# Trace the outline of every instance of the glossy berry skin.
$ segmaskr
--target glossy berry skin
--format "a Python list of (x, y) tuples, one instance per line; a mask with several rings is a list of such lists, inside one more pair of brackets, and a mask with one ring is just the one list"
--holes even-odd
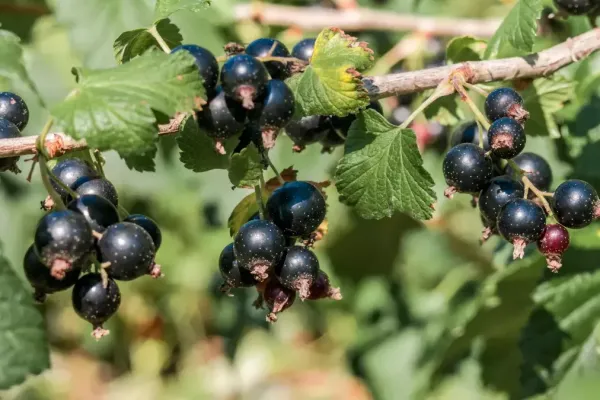
[(232, 288), (250, 287), (256, 285), (257, 281), (251, 273), (247, 269), (239, 268), (233, 250), (233, 243), (229, 243), (221, 252), (219, 260), (219, 268), (221, 275), (225, 282), (227, 289)]
[(515, 180), (507, 176), (500, 176), (491, 179), (488, 183), (486, 183), (480, 194), (478, 201), (479, 208), (483, 218), (493, 226), (495, 226), (497, 217), (500, 210), (505, 204), (511, 200), (523, 198), (524, 194), (524, 188), (521, 182)]
[(151, 237), (155, 247), (155, 249), (157, 252), (162, 243), (162, 234), (160, 229), (158, 225), (155, 221), (148, 217), (144, 215), (140, 214), (131, 214), (125, 218), (123, 222), (128, 222), (133, 223), (143, 228)]
[(511, 88), (503, 87), (494, 90), (488, 95), (485, 101), (485, 112), (488, 119), (492, 122), (504, 117), (515, 117), (515, 108), (521, 108), (523, 105), (523, 98), (514, 90)]
[(250, 112), (249, 118), (253, 121), (256, 122), (261, 130), (272, 129), (277, 130), (285, 127), (292, 118), (294, 114), (295, 106), (295, 100), (294, 95), (290, 88), (281, 80), (271, 79), (266, 86), (264, 97), (261, 98), (260, 105)]
[(317, 278), (310, 287), (308, 299), (311, 300), (317, 300), (321, 299), (328, 298), (336, 300), (341, 300), (342, 296), (339, 288), (331, 286), (330, 281), (328, 275), (324, 271), (320, 270), (318, 274)]
[(103, 233), (102, 238), (98, 241), (97, 252), (98, 261), (102, 263), (111, 263), (107, 270), (110, 277), (118, 280), (129, 281), (150, 273), (152, 267), (154, 263), (155, 251), (155, 247), (151, 237), (143, 228), (135, 224), (128, 222), (124, 222), (112, 225)]
[(263, 298), (270, 311), (266, 318), (268, 322), (273, 322), (277, 321), (277, 314), (289, 308), (294, 303), (296, 296), (296, 292), (283, 286), (277, 279), (270, 279), (266, 285), (263, 292)]
[[(470, 143), (474, 144), (479, 145), (479, 128), (477, 122), (472, 121), (459, 125), (456, 129), (452, 134), (450, 142), (450, 146), (453, 147), (459, 144), (464, 143)], [(490, 148), (488, 137), (488, 132), (483, 129), (482, 136), (483, 134), (484, 150), (489, 152)]]
[(315, 45), (316, 39), (312, 38), (307, 38), (299, 42), (293, 47), (292, 52), (292, 57), (303, 60), (309, 63), (313, 54)]
[(227, 98), (222, 90), (217, 89), (218, 94), (201, 111), (197, 113), (197, 119), (199, 127), (204, 130), (208, 136), (217, 139), (226, 139), (234, 136), (238, 134), (243, 130), (246, 119), (247, 112), (240, 104), (229, 98)]
[[(97, 178), (99, 177), (95, 170), (84, 161), (77, 159), (67, 159), (57, 163), (55, 167), (52, 169), (52, 173), (66, 186), (73, 190), (80, 184), (87, 181), (91, 178)], [(64, 199), (68, 199), (70, 194), (51, 179), (51, 183), (56, 192)]]
[(0, 92), (0, 118), (5, 119), (11, 122), (21, 131), (27, 126), (29, 119), (29, 110), (24, 100), (19, 96), (10, 92)]
[(268, 270), (279, 262), (283, 255), (285, 248), (285, 238), (282, 232), (273, 222), (265, 220), (254, 220), (246, 223), (241, 227), (234, 240), (234, 254), (240, 268), (244, 268), (250, 271), (260, 281), (265, 280), (268, 276)]
[(538, 248), (542, 254), (549, 255), (547, 254), (559, 255), (563, 254), (568, 248), (570, 244), (570, 236), (568, 230), (560, 224), (552, 224), (546, 226), (543, 234), (537, 243)]
[(208, 50), (202, 47), (192, 44), (186, 44), (175, 47), (171, 50), (171, 54), (179, 51), (184, 50), (191, 54), (195, 58), (195, 62), (199, 70), (199, 74), (203, 80), (206, 91), (209, 99), (213, 96), (217, 85), (219, 70), (218, 62), (212, 53)]
[(599, 199), (596, 190), (588, 183), (580, 180), (572, 179), (564, 182), (558, 186), (554, 193), (553, 200), (553, 206), (555, 217), (559, 223), (569, 228), (582, 228), (588, 226), (598, 215)]
[(118, 206), (118, 194), (116, 189), (112, 183), (106, 179), (102, 178), (88, 178), (90, 177), (78, 180), (77, 184), (74, 188), (75, 192), (80, 195), (97, 195), (106, 199), (116, 207)]
[(222, 68), (220, 77), (223, 90), (227, 96), (239, 102), (241, 102), (244, 108), (249, 110), (254, 108), (254, 100), (262, 96), (266, 88), (269, 78), (268, 72), (262, 63), (253, 57), (245, 54), (230, 57), (224, 64)]
[[(253, 57), (265, 57), (269, 55), (276, 57), (290, 57), (289, 51), (285, 45), (276, 39), (268, 38), (260, 38), (250, 43), (246, 48), (246, 54), (247, 54)], [(264, 64), (272, 79), (284, 80), (290, 76), (287, 66), (283, 63), (278, 61), (265, 61)]]
[(24, 257), (23, 264), (24, 272), (27, 279), (30, 284), (35, 290), (36, 299), (43, 300), (45, 294), (50, 294), (65, 290), (73, 286), (76, 282), (81, 272), (81, 267), (84, 263), (79, 263), (66, 273), (65, 277), (60, 280), (53, 277), (50, 273), (50, 269), (43, 264), (39, 259), (32, 244), (28, 249)]
[(298, 151), (304, 148), (305, 146), (316, 143), (325, 138), (328, 132), (331, 128), (329, 118), (324, 116), (313, 115), (311, 116), (306, 116), (299, 119), (291, 119), (285, 127), (286, 134), (291, 138), (295, 145), (295, 150)]
[(526, 136), (522, 125), (512, 118), (504, 117), (494, 121), (491, 125), (488, 131), (488, 141), (493, 155), (503, 159), (510, 159), (521, 153), (525, 146), (526, 142)]
[(274, 191), (267, 202), (267, 208), (268, 214), (273, 222), (278, 226), (285, 235), (295, 237), (305, 237), (313, 232), (324, 220), (326, 213), (326, 204), (323, 194), (313, 185), (304, 181), (296, 181), (292, 182), (288, 182)]
[(524, 249), (527, 243), (534, 242), (540, 239), (545, 228), (546, 224), (546, 216), (543, 209), (531, 200), (523, 199), (514, 199), (505, 204), (500, 211), (497, 218), (497, 228), (499, 232), (504, 238), (515, 246), (515, 250), (513, 254), (514, 258), (522, 258), (524, 253)]
[[(9, 139), (21, 137), (21, 133), (15, 124), (6, 119), (0, 119), (0, 139)], [(16, 165), (20, 157), (16, 156), (17, 157), (0, 158), (0, 172), (6, 171), (13, 170), (18, 172)]]
[(553, 0), (556, 7), (568, 14), (575, 15), (581, 15), (588, 14), (596, 10), (600, 4), (599, 4), (597, 0)]
[(67, 208), (72, 211), (77, 212), (84, 216), (90, 227), (95, 231), (101, 233), (105, 231), (108, 226), (118, 223), (120, 219), (116, 208), (109, 200), (97, 195), (83, 195), (78, 198), (73, 200), (68, 204)]
[(90, 251), (93, 244), (92, 230), (85, 218), (82, 214), (69, 210), (51, 212), (47, 214), (40, 220), (36, 229), (34, 243), (36, 252), (39, 257), (41, 262), (51, 269), (59, 259), (69, 265), (64, 268), (69, 270), (73, 263), (83, 257)]
[(281, 284), (286, 288), (297, 291), (302, 301), (310, 296), (310, 287), (317, 278), (319, 271), (319, 262), (315, 254), (307, 248), (300, 246), (292, 246), (287, 249), (284, 257), (275, 270), (275, 274)]
[(443, 171), (446, 182), (454, 191), (465, 193), (478, 193), (492, 177), (493, 171), (492, 160), (486, 156), (483, 150), (474, 144), (464, 143), (450, 149), (446, 155), (443, 162)]
[(96, 327), (100, 326), (110, 318), (119, 308), (121, 301), (120, 291), (116, 283), (112, 279), (108, 279), (108, 286), (104, 288), (101, 275), (96, 273), (90, 273), (81, 277), (74, 286), (72, 294), (72, 304), (74, 309), (79, 316)]
[[(552, 184), (553, 175), (549, 164), (544, 158), (534, 153), (527, 152), (517, 155), (513, 160), (521, 170), (526, 171), (525, 174), (533, 184), (535, 186), (542, 191), (549, 191)], [(514, 172), (511, 166), (507, 164), (505, 171), (505, 173), (512, 176)]]

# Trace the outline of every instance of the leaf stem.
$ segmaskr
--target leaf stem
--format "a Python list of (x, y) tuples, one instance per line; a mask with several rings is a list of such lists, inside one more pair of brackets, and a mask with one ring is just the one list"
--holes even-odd
[(105, 178), (105, 174), (103, 168), (103, 161), (104, 161), (100, 151), (97, 149), (93, 149), (95, 150), (91, 150), (91, 152), (95, 161), (96, 168), (102, 177), (103, 178)]
[(489, 93), (489, 91), (484, 89), (480, 85), (476, 85), (465, 82), (464, 85), (468, 88), (475, 91), (476, 92), (484, 97), (487, 97)]
[(254, 186), (255, 192), (256, 200), (258, 207), (259, 215), (261, 220), (265, 220), (265, 210), (262, 197), (262, 188), (264, 184), (264, 179), (261, 174), (260, 184)]
[(275, 173), (276, 177), (281, 185), (285, 184), (285, 181), (271, 160), (268, 155), (267, 151), (265, 150), (263, 154), (265, 158), (273, 172)]
[(401, 129), (406, 129), (415, 118), (424, 110), (435, 101), (440, 98), (451, 94), (455, 91), (454, 87), (450, 84), (449, 80), (445, 80), (440, 82), (433, 93), (409, 116), (407, 120), (402, 123), (399, 127)]
[(168, 54), (172, 51), (166, 42), (157, 30), (156, 25), (153, 25), (152, 27), (147, 30), (154, 38), (157, 42), (163, 51)]
[(484, 139), (483, 132), (484, 130), (479, 121), (476, 121), (478, 130), (479, 143), (479, 147), (483, 149), (484, 149)]
[(464, 89), (461, 95), (461, 99), (466, 103), (473, 113), (477, 119), (479, 123), (483, 126), (485, 130), (489, 130), (490, 124), (486, 117), (483, 115), (477, 106), (468, 95)]

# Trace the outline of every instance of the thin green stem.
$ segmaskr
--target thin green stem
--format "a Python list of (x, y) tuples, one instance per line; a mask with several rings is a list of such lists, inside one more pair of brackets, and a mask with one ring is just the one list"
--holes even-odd
[(479, 147), (483, 149), (484, 149), (484, 138), (483, 134), (484, 130), (479, 121), (477, 121), (478, 134), (479, 140)]
[(93, 156), (94, 161), (95, 160), (94, 164), (95, 164), (97, 170), (103, 178), (105, 178), (105, 174), (103, 168), (103, 164), (104, 160), (99, 150), (95, 149), (94, 151), (90, 150)]
[(407, 120), (403, 122), (400, 126), (400, 129), (406, 129), (414, 119), (430, 105), (441, 96), (436, 95), (436, 93), (434, 93), (428, 98), (409, 116)]
[(260, 219), (263, 220), (265, 219), (265, 210), (262, 197), (262, 187), (264, 184), (264, 179), (261, 179), (261, 183), (259, 185), (255, 185), (254, 189), (255, 189), (256, 202), (257, 202)]
[[(273, 163), (270, 159), (268, 155), (266, 149), (264, 152), (264, 156), (273, 172), (274, 172), (278, 180), (281, 185), (285, 184), (285, 181)], [(263, 185), (264, 187), (264, 182)]]
[(51, 173), (48, 167), (47, 162), (49, 156), (45, 146), (47, 136), (53, 124), (53, 119), (49, 118), (42, 130), (37, 140), (36, 145), (38, 153), (38, 160), (40, 167), (41, 178), (45, 188), (53, 202), (54, 209), (62, 210), (66, 208), (60, 196), (53, 187), (50, 180)]
[(172, 51), (166, 42), (157, 30), (156, 25), (153, 25), (151, 28), (147, 29), (147, 33), (148, 32), (152, 35), (159, 45), (164, 52), (168, 54)]
[(484, 97), (487, 97), (489, 93), (489, 91), (487, 91), (478, 85), (471, 84), (467, 82), (464, 82), (464, 86), (465, 86), (470, 89), (473, 90)]
[(461, 92), (461, 97), (464, 102), (466, 103), (482, 126), (483, 126), (485, 130), (489, 130), (490, 124), (486, 117), (483, 115), (477, 106), (468, 95), (464, 89), (462, 94)]
[(510, 159), (506, 162), (516, 174), (520, 175), (522, 181), (525, 189), (524, 198), (528, 198), (529, 191), (533, 192), (540, 201), (542, 205), (550, 217), (552, 218), (554, 217), (553, 213), (552, 208), (549, 203), (546, 199), (547, 196), (552, 196), (554, 193), (544, 192), (539, 190), (531, 181), (526, 175), (525, 171), (524, 171), (518, 166), (514, 160)]

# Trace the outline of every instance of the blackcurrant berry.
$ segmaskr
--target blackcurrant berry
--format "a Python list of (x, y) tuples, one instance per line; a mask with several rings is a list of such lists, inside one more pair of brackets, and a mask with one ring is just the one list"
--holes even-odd
[(485, 184), (479, 196), (478, 203), (482, 216), (494, 226), (496, 225), (496, 219), (501, 208), (509, 201), (514, 199), (523, 198), (524, 194), (524, 188), (522, 183), (513, 179), (508, 176), (501, 176), (490, 179), (490, 181)]
[(599, 4), (597, 0), (553, 0), (556, 7), (568, 14), (575, 15), (580, 15), (589, 14), (596, 10), (600, 4)]
[(264, 148), (269, 149), (274, 146), (277, 132), (282, 128), (284, 128), (293, 117), (295, 108), (295, 102), (294, 95), (290, 88), (282, 81), (273, 79), (268, 82), (265, 92), (258, 106), (249, 113), (249, 118), (257, 124), (262, 134)]
[(249, 287), (256, 285), (258, 282), (252, 274), (246, 269), (239, 267), (234, 254), (233, 247), (233, 243), (229, 243), (222, 251), (219, 260), (219, 268), (221, 275), (225, 282), (222, 287), (222, 291), (228, 293), (230, 289), (236, 288)]
[(326, 213), (326, 203), (323, 194), (313, 185), (305, 181), (296, 181), (292, 182), (288, 182), (275, 190), (267, 201), (267, 207), (268, 213), (271, 219), (282, 231), (286, 235), (296, 237), (305, 237), (311, 234), (324, 220)]
[(289, 121), (285, 128), (287, 135), (291, 138), (294, 143), (293, 151), (297, 152), (302, 151), (306, 146), (320, 141), (324, 139), (331, 127), (328, 117), (322, 116), (312, 115)]
[(106, 199), (116, 207), (118, 206), (118, 194), (113, 184), (105, 178), (95, 178), (87, 177), (85, 178), (79, 179), (74, 187), (75, 192), (80, 195), (97, 195)]
[(510, 88), (503, 87), (493, 90), (487, 97), (485, 103), (485, 111), (488, 119), (492, 122), (504, 117), (512, 118), (522, 123), (528, 118), (529, 114), (523, 107), (523, 99), (516, 91)]
[(480, 191), (488, 181), (492, 178), (493, 170), (492, 160), (486, 156), (483, 150), (476, 145), (468, 143), (463, 143), (450, 149), (446, 155), (443, 162), (443, 171), (446, 182), (449, 186), (445, 191), (445, 195), (450, 198), (457, 192), (464, 193), (476, 193)]
[(21, 131), (27, 126), (29, 119), (29, 110), (24, 100), (19, 96), (10, 92), (0, 92), (0, 118), (5, 119), (11, 122)]
[(330, 281), (328, 275), (324, 272), (320, 270), (318, 274), (317, 278), (310, 287), (308, 299), (313, 300), (328, 298), (335, 300), (341, 300), (342, 296), (339, 288), (331, 286)]
[(493, 155), (503, 159), (511, 159), (520, 153), (526, 145), (526, 136), (522, 125), (512, 118), (504, 117), (493, 122), (488, 131), (488, 141)]
[(298, 292), (302, 301), (309, 297), (311, 285), (316, 281), (319, 271), (319, 262), (315, 254), (307, 248), (300, 246), (293, 246), (286, 249), (285, 254), (280, 263), (276, 266), (275, 273), (276, 276), (284, 287)]
[(36, 229), (34, 244), (36, 252), (39, 257), (41, 262), (47, 266), (50, 270), (51, 275), (57, 279), (63, 279), (66, 273), (73, 268), (75, 263), (90, 252), (93, 244), (92, 230), (83, 215), (70, 210), (56, 211), (47, 214), (40, 220)]
[[(462, 143), (471, 143), (479, 145), (479, 127), (476, 121), (471, 121), (460, 125), (456, 128), (452, 134), (450, 142), (451, 147), (455, 146)], [(488, 131), (483, 130), (482, 134), (483, 136), (484, 150), (489, 152), (490, 148), (488, 138)]]
[(140, 214), (131, 214), (125, 218), (123, 222), (129, 222), (138, 225), (144, 229), (151, 237), (155, 247), (156, 252), (160, 248), (162, 241), (162, 234), (160, 229), (158, 225), (155, 221), (148, 217), (144, 215)]
[(197, 66), (209, 99), (213, 97), (218, 80), (219, 68), (217, 60), (210, 51), (202, 47), (192, 44), (186, 44), (175, 47), (171, 50), (171, 54), (179, 51), (184, 50), (191, 54), (195, 58), (195, 62)]
[[(526, 152), (519, 155), (512, 159), (522, 171), (525, 171), (525, 174), (536, 188), (542, 191), (548, 191), (551, 187), (553, 176), (550, 166), (546, 160), (537, 154)], [(512, 176), (515, 172), (510, 165), (506, 165), (505, 173)]]
[(272, 222), (265, 220), (256, 220), (248, 222), (241, 227), (234, 240), (234, 249), (235, 257), (240, 267), (248, 270), (260, 281), (264, 281), (268, 276), (269, 269), (277, 264), (282, 257), (285, 249), (285, 237), (279, 228)]
[(552, 225), (547, 225), (540, 239), (538, 240), (537, 245), (540, 252), (545, 255), (548, 267), (553, 272), (558, 272), (562, 265), (562, 255), (568, 248), (570, 244), (570, 236), (568, 230), (560, 224), (550, 224)]
[(34, 298), (38, 301), (42, 302), (45, 298), (46, 294), (50, 294), (65, 290), (73, 286), (76, 282), (81, 272), (82, 262), (77, 262), (70, 271), (66, 273), (64, 278), (60, 280), (53, 277), (50, 273), (50, 269), (43, 264), (39, 259), (32, 244), (28, 249), (24, 257), (23, 266), (25, 275), (28, 281), (35, 291)]
[(282, 312), (288, 308), (294, 303), (296, 296), (295, 290), (288, 289), (282, 285), (280, 283), (277, 279), (270, 279), (267, 283), (263, 291), (263, 298), (268, 307), (270, 312), (266, 318), (268, 322), (273, 322), (277, 321), (277, 314)]
[(540, 239), (546, 225), (546, 216), (543, 209), (534, 202), (526, 199), (514, 199), (506, 203), (499, 212), (497, 219), (497, 227), (500, 234), (508, 241), (514, 245), (513, 258), (523, 258), (526, 245), (531, 242), (535, 242)]
[[(7, 119), (0, 118), (0, 139), (8, 139), (17, 138), (21, 136), (20, 132), (16, 125), (11, 122)], [(16, 165), (19, 159), (19, 156), (14, 157), (0, 158), (0, 172), (7, 171), (11, 171), (17, 173), (20, 171)]]
[(307, 38), (299, 42), (293, 47), (292, 52), (292, 57), (309, 62), (313, 54), (315, 45), (316, 39), (312, 38)]
[(582, 228), (588, 226), (592, 221), (600, 216), (600, 204), (597, 192), (589, 183), (580, 180), (572, 179), (564, 182), (559, 185), (554, 193), (553, 200), (553, 207), (555, 216), (559, 223), (569, 228)]
[(92, 229), (97, 232), (101, 233), (105, 231), (108, 226), (115, 224), (119, 222), (119, 216), (117, 210), (111, 202), (101, 196), (95, 195), (83, 195), (78, 198), (73, 200), (68, 204), (67, 209), (77, 212), (83, 215)]
[(246, 119), (247, 112), (240, 104), (229, 98), (227, 98), (221, 88), (219, 87), (216, 95), (203, 110), (197, 113), (199, 127), (205, 130), (208, 136), (215, 139), (226, 139), (234, 136), (238, 134), (243, 130)]
[[(285, 45), (276, 39), (268, 38), (261, 38), (253, 41), (246, 48), (246, 54), (247, 54), (253, 57), (264, 57), (268, 56), (279, 57), (290, 57), (289, 51)], [(283, 80), (289, 77), (290, 73), (288, 69), (287, 64), (279, 61), (265, 61), (264, 64), (272, 79), (276, 79)]]
[(155, 247), (151, 237), (142, 227), (130, 222), (123, 222), (109, 226), (98, 242), (98, 260), (102, 263), (107, 263), (107, 271), (110, 277), (114, 279), (126, 281), (133, 280), (147, 274), (151, 273), (154, 266), (155, 251)]
[(93, 328), (92, 336), (97, 339), (109, 334), (109, 331), (104, 329), (103, 325), (119, 308), (121, 301), (121, 296), (120, 291), (117, 285), (110, 277), (105, 288), (101, 275), (96, 273), (91, 273), (83, 276), (77, 281), (73, 289), (72, 296), (72, 305), (76, 313), (83, 319), (92, 324)]
[(222, 68), (220, 77), (223, 90), (227, 96), (239, 102), (241, 102), (244, 108), (250, 110), (254, 108), (256, 99), (262, 96), (266, 88), (269, 78), (267, 70), (261, 62), (253, 57), (245, 54), (241, 54), (229, 58), (224, 64)]
[[(77, 159), (67, 159), (57, 163), (55, 167), (52, 170), (53, 175), (57, 177), (63, 184), (73, 190), (81, 183), (82, 184), (92, 178), (97, 178), (99, 177), (96, 171), (84, 161)], [(55, 191), (64, 199), (69, 199), (69, 193), (51, 178), (51, 183)]]

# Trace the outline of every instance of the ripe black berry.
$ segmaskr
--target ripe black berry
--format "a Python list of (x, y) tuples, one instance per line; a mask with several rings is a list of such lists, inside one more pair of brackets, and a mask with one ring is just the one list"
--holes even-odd
[[(87, 181), (91, 178), (98, 178), (98, 175), (96, 171), (84, 161), (77, 159), (67, 159), (57, 163), (55, 167), (52, 169), (52, 173), (66, 186), (73, 190), (80, 184)], [(64, 199), (69, 199), (69, 193), (60, 186), (52, 179), (51, 183), (56, 192)]]
[(291, 138), (294, 143), (293, 151), (300, 152), (308, 145), (319, 142), (320, 140), (324, 139), (331, 127), (328, 117), (315, 115), (290, 120), (285, 127), (286, 134)]
[(244, 108), (250, 110), (254, 108), (256, 99), (262, 96), (265, 90), (269, 78), (267, 70), (260, 61), (249, 55), (241, 54), (229, 58), (224, 64), (222, 68), (220, 77), (222, 86), (224, 91), (227, 96), (237, 101), (241, 102)]
[(335, 300), (341, 300), (342, 296), (339, 288), (331, 286), (330, 281), (328, 275), (324, 272), (320, 270), (318, 274), (317, 278), (310, 287), (308, 299), (313, 300), (328, 298)]
[(323, 194), (313, 185), (304, 181), (296, 181), (292, 182), (288, 182), (274, 191), (267, 202), (267, 207), (268, 213), (271, 219), (282, 231), (285, 235), (295, 237), (305, 237), (311, 234), (324, 220), (326, 213), (326, 203)]
[[(548, 191), (551, 187), (553, 175), (550, 166), (546, 160), (537, 154), (526, 152), (519, 155), (512, 159), (522, 171), (525, 171), (525, 177), (526, 175), (535, 187), (542, 191)], [(506, 165), (505, 173), (512, 176), (515, 172), (510, 165)]]
[(295, 102), (294, 95), (290, 88), (282, 81), (273, 79), (268, 82), (265, 92), (258, 106), (250, 112), (249, 118), (258, 125), (263, 137), (263, 144), (266, 149), (270, 149), (274, 146), (277, 132), (286, 125), (293, 118), (295, 107)]
[(123, 222), (109, 226), (98, 242), (98, 260), (102, 263), (111, 263), (107, 267), (107, 271), (110, 277), (114, 279), (127, 281), (135, 279), (147, 274), (151, 274), (154, 266), (155, 247), (151, 237), (143, 228), (133, 223), (127, 222)]
[(151, 237), (155, 247), (156, 252), (160, 248), (162, 241), (162, 234), (160, 229), (156, 222), (150, 218), (144, 215), (140, 214), (131, 214), (125, 218), (123, 222), (128, 222), (133, 223), (143, 228)]
[(237, 261), (236, 261), (233, 249), (233, 243), (229, 243), (222, 251), (219, 260), (219, 268), (221, 275), (225, 282), (222, 286), (222, 291), (228, 293), (230, 289), (236, 288), (249, 287), (256, 285), (258, 282), (252, 274), (247, 269), (239, 268)]
[(524, 188), (521, 182), (512, 179), (508, 176), (500, 176), (491, 179), (483, 188), (479, 197), (478, 204), (483, 217), (494, 226), (496, 225), (496, 219), (501, 208), (510, 200), (521, 198), (524, 196)]
[(552, 272), (558, 272), (562, 265), (562, 254), (568, 249), (570, 242), (570, 238), (568, 230), (560, 224), (550, 224), (552, 225), (547, 225), (540, 239), (538, 240), (537, 245), (540, 252), (546, 256), (548, 267)]
[(70, 271), (67, 272), (62, 280), (54, 278), (50, 273), (50, 269), (43, 264), (39, 259), (32, 244), (28, 249), (24, 257), (23, 266), (25, 275), (28, 281), (35, 291), (34, 298), (38, 301), (42, 302), (45, 298), (46, 294), (50, 294), (65, 290), (69, 288), (75, 284), (81, 272), (82, 262), (77, 262)]
[(178, 46), (172, 49), (171, 54), (181, 50), (184, 50), (188, 52), (195, 58), (195, 62), (199, 70), (200, 75), (204, 82), (204, 86), (206, 90), (209, 99), (213, 97), (215, 89), (217, 85), (219, 69), (217, 60), (209, 50), (193, 44), (187, 44)]
[[(10, 120), (0, 118), (0, 139), (8, 139), (17, 138), (21, 136), (20, 132), (16, 125), (9, 121)], [(19, 159), (19, 156), (14, 157), (0, 158), (0, 172), (7, 171), (11, 171), (17, 173), (20, 171), (16, 165)]]
[(100, 233), (105, 231), (108, 226), (115, 224), (119, 222), (119, 216), (117, 210), (111, 202), (101, 196), (95, 195), (83, 195), (78, 198), (73, 200), (68, 204), (67, 208), (84, 216), (91, 228), (95, 231)]
[(293, 47), (292, 52), (292, 57), (303, 60), (309, 62), (313, 54), (315, 45), (316, 39), (312, 38), (308, 38), (299, 42)]
[(311, 251), (304, 247), (298, 246), (292, 246), (287, 249), (282, 260), (277, 266), (275, 270), (275, 275), (283, 286), (287, 288), (298, 292), (301, 300), (307, 299), (310, 294), (310, 287), (317, 279), (319, 271), (319, 262), (315, 254)]
[(559, 185), (554, 193), (553, 200), (553, 209), (558, 222), (563, 225), (569, 228), (582, 228), (588, 226), (592, 221), (600, 216), (600, 204), (597, 192), (589, 183), (579, 180), (572, 179), (566, 181)]
[(475, 193), (480, 191), (484, 186), (486, 182), (492, 178), (493, 170), (492, 160), (486, 156), (483, 150), (476, 145), (468, 143), (463, 143), (450, 149), (446, 155), (443, 162), (443, 171), (446, 182), (449, 186), (445, 191), (445, 195), (450, 198), (455, 192), (466, 193)]
[(92, 230), (83, 215), (69, 210), (51, 212), (43, 217), (38, 224), (35, 234), (34, 244), (36, 252), (39, 257), (41, 262), (49, 268), (52, 276), (59, 280), (64, 278), (66, 273), (73, 268), (75, 263), (90, 252), (93, 242)]
[(267, 283), (263, 291), (263, 298), (267, 305), (270, 311), (266, 318), (268, 322), (273, 322), (277, 321), (277, 314), (282, 312), (294, 303), (296, 296), (295, 291), (286, 288), (276, 279), (270, 279)]
[[(290, 57), (289, 51), (285, 45), (276, 39), (268, 38), (260, 38), (250, 43), (246, 48), (246, 54), (247, 54), (253, 57), (264, 57), (268, 56), (279, 57)], [(265, 61), (264, 64), (272, 79), (276, 79), (283, 80), (289, 77), (290, 75), (287, 64), (279, 61)]]
[(578, 15), (589, 14), (596, 10), (600, 4), (599, 4), (597, 0), (554, 0), (554, 4), (561, 10), (569, 14), (574, 15)]
[(103, 329), (102, 325), (116, 312), (120, 305), (121, 299), (120, 291), (117, 285), (113, 280), (109, 278), (106, 287), (104, 287), (101, 274), (91, 273), (81, 277), (74, 286), (72, 294), (72, 304), (74, 309), (79, 316), (93, 325), (92, 336), (98, 339), (110, 333), (108, 330)]
[(0, 92), (0, 117), (11, 122), (21, 131), (27, 126), (29, 118), (29, 111), (27, 105), (21, 97), (11, 92)]
[(118, 194), (113, 184), (105, 178), (92, 178), (88, 177), (86, 178), (79, 179), (74, 187), (75, 192), (80, 195), (97, 195), (106, 199), (116, 207), (118, 206)]
[(488, 119), (492, 122), (504, 117), (512, 118), (521, 123), (525, 121), (528, 118), (529, 114), (523, 107), (523, 99), (516, 91), (510, 88), (503, 87), (493, 90), (487, 97), (485, 103), (485, 111)]
[(214, 139), (217, 144), (217, 149), (220, 153), (224, 152), (222, 141), (238, 134), (243, 130), (246, 119), (246, 110), (238, 103), (232, 99), (226, 97), (224, 92), (220, 88), (216, 90), (218, 93), (203, 110), (197, 113), (197, 119), (199, 127), (204, 130), (208, 136)]
[(523, 258), (526, 245), (531, 242), (535, 242), (540, 239), (546, 225), (546, 216), (543, 209), (534, 202), (526, 199), (514, 199), (505, 204), (500, 211), (497, 218), (497, 227), (500, 234), (508, 241), (514, 245), (513, 258)]
[(511, 159), (520, 153), (526, 145), (526, 136), (522, 125), (512, 118), (504, 117), (494, 121), (491, 125), (488, 131), (488, 140), (493, 155), (503, 159)]
[(264, 281), (268, 276), (269, 269), (277, 264), (283, 255), (285, 247), (285, 237), (279, 228), (272, 222), (265, 220), (256, 220), (248, 222), (241, 227), (234, 240), (234, 251), (236, 259), (240, 267), (248, 270), (260, 281)]

